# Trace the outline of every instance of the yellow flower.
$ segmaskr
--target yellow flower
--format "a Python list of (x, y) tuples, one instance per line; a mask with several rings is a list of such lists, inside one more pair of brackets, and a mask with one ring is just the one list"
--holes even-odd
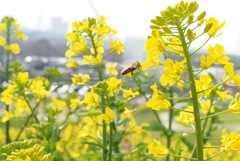
[(207, 100), (205, 101), (200, 102), (201, 107), (202, 111), (203, 114), (212, 113), (216, 112), (215, 111), (214, 105), (213, 107), (210, 100)]
[(170, 39), (169, 42), (168, 49), (172, 52), (177, 53), (182, 56), (184, 56), (184, 54), (182, 44), (179, 38), (175, 37), (174, 37)]
[(138, 91), (134, 92), (130, 89), (122, 89), (123, 94), (123, 98), (127, 98), (126, 99), (135, 97), (135, 96), (139, 95), (139, 92)]
[(23, 34), (21, 31), (17, 30), (16, 29), (15, 33), (14, 33), (17, 39), (26, 40), (28, 39), (27, 35)]
[(209, 56), (206, 57), (205, 55), (201, 55), (200, 58), (200, 65), (202, 69), (207, 69), (214, 63), (212, 58)]
[(188, 125), (188, 126), (193, 124), (194, 122), (194, 117), (193, 113), (189, 113), (193, 111), (193, 107), (192, 106), (188, 106), (186, 110), (186, 111), (190, 111), (188, 112), (182, 112), (184, 111), (180, 112), (180, 116), (178, 117), (176, 121), (179, 122), (184, 123), (182, 124)]
[(42, 80), (37, 78), (33, 80), (32, 81), (32, 82), (30, 86), (30, 88), (32, 92), (32, 93), (36, 94), (36, 96), (42, 99), (48, 96), (49, 95), (49, 91), (47, 91), (45, 87), (44, 80)]
[(20, 112), (23, 112), (25, 109), (25, 111), (29, 111), (30, 110), (28, 105), (26, 101), (24, 99), (20, 98), (16, 99), (16, 102), (14, 104), (14, 106), (15, 108), (20, 110)]
[(112, 51), (113, 52), (119, 54), (123, 52), (124, 52), (124, 45), (121, 41), (120, 43), (117, 39), (113, 40), (110, 40), (110, 48)]
[(4, 37), (0, 35), (0, 46), (3, 46), (6, 42), (6, 41), (5, 37)]
[(177, 86), (180, 91), (183, 91), (185, 84), (183, 80), (179, 80), (181, 81), (178, 81)]
[(184, 72), (185, 72), (186, 68), (185, 62), (186, 62), (184, 58), (184, 60), (179, 62), (177, 60), (175, 64), (171, 59), (167, 59), (164, 63), (165, 69), (161, 72), (163, 73), (162, 76), (161, 76), (159, 81), (161, 82), (162, 86), (167, 86), (165, 85), (169, 84), (169, 86), (173, 86), (181, 77)]
[[(212, 90), (212, 88), (209, 88), (212, 86), (211, 82), (212, 80), (210, 76), (205, 74), (200, 76), (200, 80), (195, 80), (195, 81), (197, 92), (200, 92), (199, 95), (198, 93), (198, 97), (205, 96), (209, 96), (209, 95)], [(201, 92), (199, 91), (203, 91)], [(207, 89), (209, 90), (206, 90)]]
[(99, 95), (92, 90), (90, 92), (86, 93), (85, 97), (83, 101), (85, 103), (88, 105), (87, 108), (88, 109), (92, 108), (90, 107), (95, 107), (96, 108), (99, 104)]
[(154, 138), (153, 143), (151, 143), (148, 147), (148, 153), (155, 156), (155, 157), (160, 158), (166, 157), (169, 153), (168, 147), (167, 149), (164, 145), (160, 144), (162, 143), (160, 142), (155, 139)]
[(157, 67), (161, 64), (162, 64), (161, 55), (165, 51), (165, 47), (164, 40), (163, 42), (160, 38), (154, 37), (152, 37), (148, 39), (145, 44), (145, 48), (147, 51), (147, 59), (146, 61), (142, 63), (142, 66), (141, 64), (143, 70), (145, 70), (154, 65)]
[(222, 141), (221, 139), (222, 145), (221, 151), (222, 150), (226, 152), (231, 151), (229, 150), (240, 151), (240, 134), (236, 132), (231, 132), (229, 135), (226, 131), (226, 129), (223, 129), (222, 132), (222, 139), (223, 137)]
[(79, 40), (78, 41), (72, 45), (71, 46), (71, 50), (72, 50), (76, 53), (81, 53), (79, 52), (86, 53), (87, 51), (87, 42), (85, 38), (81, 37), (77, 39)]
[(83, 59), (82, 64), (87, 65), (92, 65), (101, 64), (102, 60), (102, 54), (97, 54), (97, 57), (95, 57), (91, 55), (87, 55), (83, 56)]
[(228, 99), (234, 98), (232, 96), (227, 93), (229, 92), (223, 91), (216, 91), (217, 95), (219, 96), (219, 100), (222, 102), (226, 101)]
[(78, 75), (74, 74), (72, 74), (72, 78), (71, 79), (74, 85), (75, 84), (82, 85), (89, 81), (90, 80), (90, 76), (87, 74), (84, 75), (80, 73)]
[(71, 44), (71, 43), (79, 41), (78, 40), (78, 36), (77, 32), (73, 32), (75, 33), (68, 33), (66, 34), (67, 40), (67, 45)]
[(83, 103), (84, 102), (79, 99), (71, 99), (70, 102), (70, 107), (73, 109), (75, 109), (81, 106), (82, 106)]
[(153, 89), (154, 94), (153, 94), (151, 99), (148, 101), (146, 106), (152, 108), (154, 110), (169, 110), (170, 106), (171, 108), (171, 103), (170, 105), (169, 101), (166, 100), (166, 95), (162, 92), (157, 89), (157, 87), (156, 82), (155, 84), (151, 86), (152, 91)]
[(137, 126), (135, 121), (133, 120), (132, 119), (129, 123), (129, 126), (127, 130), (125, 130), (129, 132), (127, 133), (136, 133), (140, 134), (142, 131), (142, 127), (141, 126)]
[(78, 68), (79, 66), (79, 64), (73, 59), (71, 57), (66, 65), (67, 68)]
[(112, 109), (108, 107), (106, 107), (105, 110), (105, 114), (102, 114), (100, 115), (103, 120), (107, 123), (110, 123), (114, 121), (114, 113)]
[(108, 91), (110, 92), (109, 95), (112, 96), (114, 92), (114, 91), (119, 90), (121, 89), (122, 85), (122, 80), (118, 79), (115, 77), (111, 77), (108, 81), (107, 79)]
[(16, 90), (16, 86), (17, 88), (16, 84), (12, 85), (8, 85), (6, 89), (2, 92), (2, 96), (1, 101), (8, 105), (10, 105), (14, 97), (14, 94)]
[(100, 39), (101, 40), (97, 40), (95, 37), (94, 42), (96, 48), (96, 52), (93, 46), (92, 48), (91, 46), (90, 51), (92, 54), (97, 54), (95, 53), (99, 54), (103, 54), (104, 52), (104, 47), (103, 49), (104, 41)]
[(65, 53), (65, 57), (70, 58), (77, 55), (73, 50), (67, 50)]
[(229, 59), (230, 59), (229, 57), (224, 55), (224, 47), (222, 45), (218, 44), (217, 43), (214, 47), (210, 46), (209, 45), (208, 51), (209, 55), (212, 60), (213, 63), (218, 64), (224, 64), (228, 63)]
[(118, 71), (116, 69), (117, 65), (116, 61), (114, 64), (108, 63), (106, 63), (105, 67), (106, 65), (106, 72), (107, 74), (111, 73), (115, 76), (118, 75)]
[(229, 86), (240, 86), (240, 76), (239, 76), (235, 74), (239, 71), (234, 71), (234, 64), (232, 63), (227, 63), (226, 65), (225, 63), (224, 70), (222, 78), (225, 84)]
[(213, 23), (212, 27), (211, 28), (208, 32), (208, 34), (210, 37), (214, 37), (216, 35), (217, 31), (224, 27), (225, 23), (225, 21), (220, 24), (218, 24), (218, 20), (214, 19), (216, 18), (211, 17), (207, 20), (206, 21), (207, 24), (212, 23)]
[(14, 116), (13, 113), (5, 110), (4, 109), (3, 114), (2, 121), (3, 123), (8, 121)]
[(17, 75), (17, 81), (21, 84), (23, 85), (27, 83), (28, 82), (29, 74), (28, 72), (19, 72)]
[(5, 31), (6, 27), (6, 24), (1, 24), (0, 27), (0, 33), (4, 31)]
[(63, 100), (58, 99), (56, 98), (52, 98), (51, 100), (51, 104), (50, 102), (49, 107), (55, 110), (63, 110), (64, 108), (65, 106), (66, 108), (66, 102)]
[(240, 93), (238, 92), (237, 92), (234, 99), (231, 99), (233, 100), (229, 103), (228, 108), (229, 111), (234, 114), (240, 114), (240, 101), (239, 97)]
[(18, 54), (20, 53), (20, 49), (19, 44), (15, 43), (14, 43), (10, 45), (10, 50), (13, 52), (11, 53)]
[(86, 19), (84, 19), (84, 20), (80, 22), (79, 27), (80, 32), (81, 31), (85, 31), (85, 32), (89, 30), (90, 24), (89, 26), (89, 21)]
[(99, 15), (98, 22), (99, 25), (104, 25), (106, 20), (106, 18), (105, 17), (101, 15), (100, 17)]
[(100, 26), (96, 26), (92, 28), (96, 33), (98, 37), (103, 37), (109, 34), (110, 34), (111, 30), (112, 29), (108, 26), (106, 25), (102, 25)]

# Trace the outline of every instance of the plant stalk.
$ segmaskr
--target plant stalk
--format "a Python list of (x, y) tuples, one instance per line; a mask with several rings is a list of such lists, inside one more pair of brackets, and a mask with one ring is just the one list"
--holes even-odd
[(195, 81), (191, 59), (188, 49), (186, 41), (184, 36), (184, 32), (179, 24), (177, 26), (182, 44), (186, 60), (187, 65), (187, 69), (190, 82), (190, 86), (192, 95), (192, 99), (194, 115), (195, 124), (196, 132), (197, 153), (197, 159), (198, 161), (202, 161), (204, 160), (203, 151), (203, 138), (201, 124), (200, 114), (198, 101), (197, 92), (196, 88)]

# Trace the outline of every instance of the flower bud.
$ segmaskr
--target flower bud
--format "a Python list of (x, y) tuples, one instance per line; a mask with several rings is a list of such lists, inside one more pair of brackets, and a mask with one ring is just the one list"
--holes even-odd
[(198, 22), (198, 26), (200, 26), (204, 23), (204, 19), (203, 19)]
[(161, 26), (161, 24), (159, 23), (160, 22), (155, 19), (152, 19), (151, 21), (154, 25)]
[(194, 15), (192, 13), (188, 18), (188, 25), (192, 24), (194, 17)]
[(152, 34), (151, 32), (152, 36), (153, 36), (157, 38), (158, 38), (162, 35), (161, 34), (159, 30), (152, 30)]
[(206, 33), (212, 28), (213, 24), (214, 23), (210, 23), (206, 24), (206, 25), (204, 29), (204, 33)]
[(154, 25), (150, 25), (150, 28), (153, 29), (160, 29), (158, 26)]
[(159, 51), (164, 52), (165, 50), (165, 46), (161, 44), (158, 44), (157, 47)]
[(164, 18), (160, 16), (156, 16), (156, 19), (160, 25), (161, 27), (164, 23), (165, 25), (165, 21)]
[(196, 34), (190, 29), (188, 29), (187, 32), (187, 37), (189, 41), (193, 40), (195, 38)]
[(188, 11), (191, 13), (193, 13), (197, 11), (198, 9), (198, 3), (195, 1), (191, 2), (190, 3), (188, 6)]
[(177, 8), (177, 12), (179, 15), (183, 13), (184, 12), (184, 8), (182, 6), (178, 5)]
[(163, 31), (169, 34), (171, 34), (172, 33), (170, 29), (166, 26), (162, 26)]
[(203, 11), (197, 18), (198, 21), (202, 20), (202, 18), (203, 20), (206, 14), (206, 11)]
[(176, 24), (177, 22), (177, 25), (180, 21), (180, 17), (178, 15), (174, 15), (173, 17)]

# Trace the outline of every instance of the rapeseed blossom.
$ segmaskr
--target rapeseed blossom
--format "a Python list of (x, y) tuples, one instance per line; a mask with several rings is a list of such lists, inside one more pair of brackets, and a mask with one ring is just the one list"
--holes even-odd
[(154, 110), (168, 110), (171, 106), (170, 102), (168, 100), (167, 102), (166, 96), (165, 94), (157, 89), (157, 87), (156, 82), (155, 84), (151, 86), (152, 91), (153, 89), (153, 94), (150, 100), (148, 101), (146, 106), (152, 108)]
[(153, 143), (149, 144), (148, 149), (148, 153), (155, 156), (155, 157), (160, 158), (166, 157), (169, 153), (168, 147), (167, 149), (164, 145), (163, 146), (161, 142), (156, 140), (155, 138), (153, 141)]

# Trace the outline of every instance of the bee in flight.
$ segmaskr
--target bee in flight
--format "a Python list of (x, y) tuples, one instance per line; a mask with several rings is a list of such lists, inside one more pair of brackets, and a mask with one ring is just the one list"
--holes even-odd
[(131, 75), (132, 75), (134, 71), (141, 68), (141, 65), (139, 61), (137, 61), (133, 63), (128, 67), (126, 68), (121, 72), (121, 75), (125, 75), (129, 73), (131, 73)]

